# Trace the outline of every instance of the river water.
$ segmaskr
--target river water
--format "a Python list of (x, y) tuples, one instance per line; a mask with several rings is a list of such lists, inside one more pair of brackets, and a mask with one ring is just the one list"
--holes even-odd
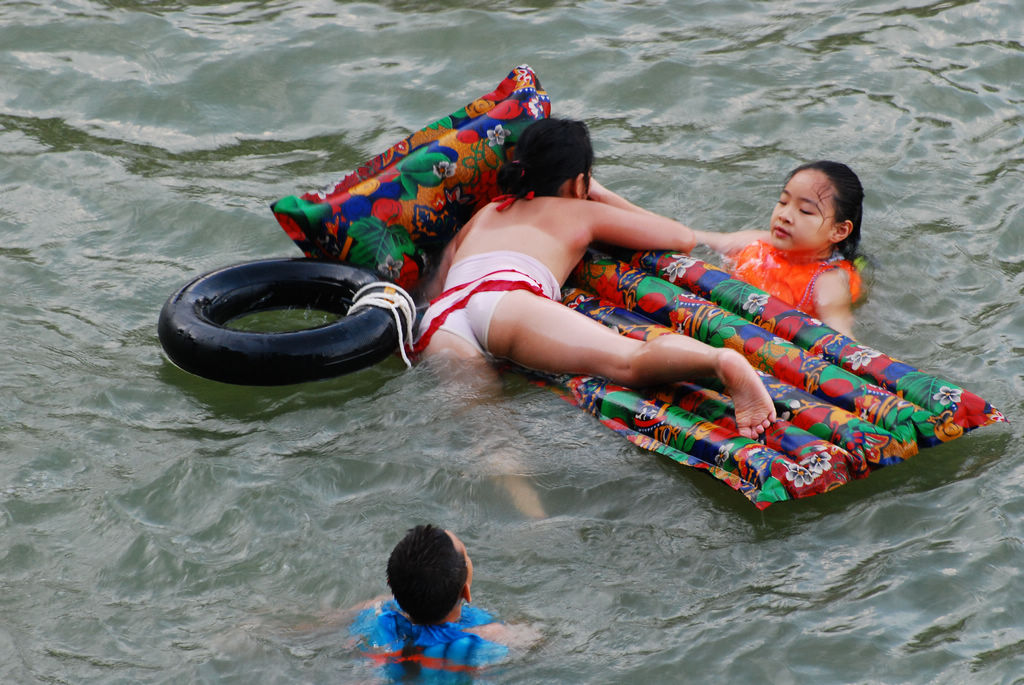
[[(459, 532), (476, 564), (475, 603), (540, 633), (540, 641), (476, 678), (482, 682), (1023, 683), (1024, 679), (1024, 438), (1024, 215), (1024, 15), (1018, 0), (730, 0), (351, 2), (332, 1), (3, 0), (0, 14), (0, 681), (15, 683), (312, 683), (373, 681), (376, 668), (355, 654), (337, 612), (386, 591), (383, 569), (389, 550), (410, 524), (432, 521)], [(759, 511), (719, 482), (630, 445), (551, 393), (511, 376), (497, 398), (392, 359), (348, 377), (289, 387), (244, 389), (189, 376), (165, 360), (155, 333), (163, 300), (194, 275), (243, 260), (299, 254), (266, 207), (281, 196), (323, 186), (405, 135), (490, 90), (520, 62), (532, 65), (553, 100), (553, 114), (587, 119), (595, 140), (600, 181), (643, 205), (708, 230), (763, 227), (788, 169), (823, 156), (853, 165), (868, 189), (863, 246), (875, 265), (869, 296), (857, 312), (857, 336), (866, 343), (980, 394), (1006, 413), (1011, 424), (990, 426), (828, 494)], [(509, 482), (527, 483), (544, 513), (530, 516), (509, 493)]]

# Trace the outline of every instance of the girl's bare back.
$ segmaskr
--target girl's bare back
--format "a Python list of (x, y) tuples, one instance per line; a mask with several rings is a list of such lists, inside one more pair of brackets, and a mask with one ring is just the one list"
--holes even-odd
[(522, 199), (502, 211), (493, 203), (480, 210), (467, 224), (454, 240), (453, 263), (474, 255), (503, 250), (520, 252), (536, 259), (546, 266), (560, 283), (564, 283), (571, 271), (581, 258), (590, 242), (591, 231), (587, 223), (588, 213), (585, 200), (545, 197), (528, 200)]

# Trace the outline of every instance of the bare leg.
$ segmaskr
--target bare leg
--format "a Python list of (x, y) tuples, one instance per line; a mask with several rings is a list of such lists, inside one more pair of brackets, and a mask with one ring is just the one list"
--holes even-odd
[[(466, 390), (469, 395), (480, 396), (497, 396), (501, 383), (500, 378), (493, 366), (481, 355), (475, 347), (461, 337), (444, 330), (437, 330), (423, 354), (424, 359), (435, 365), (458, 364), (458, 379), (469, 386)], [(490, 454), (489, 465), (495, 474), (494, 478), (506, 491), (519, 511), (528, 517), (540, 519), (547, 516), (542, 503), (530, 480), (523, 475), (507, 472), (518, 468), (519, 462), (512, 449), (507, 449)]]
[(475, 347), (461, 337), (445, 330), (437, 330), (422, 355), (423, 359), (433, 365), (443, 366), (456, 363), (458, 370), (458, 378), (471, 386), (473, 391), (485, 394), (497, 394), (500, 387), (500, 378), (496, 371)]
[(625, 337), (597, 322), (556, 302), (522, 291), (510, 293), (503, 297), (495, 310), (488, 333), (488, 343), (492, 354), (510, 359), (528, 367), (558, 373), (570, 373), (600, 376), (630, 387), (640, 387), (714, 375), (722, 381), (735, 406), (737, 429), (745, 437), (756, 438), (776, 417), (773, 403), (757, 374), (741, 355), (733, 350), (714, 348), (694, 339), (680, 335), (665, 335), (646, 342)]

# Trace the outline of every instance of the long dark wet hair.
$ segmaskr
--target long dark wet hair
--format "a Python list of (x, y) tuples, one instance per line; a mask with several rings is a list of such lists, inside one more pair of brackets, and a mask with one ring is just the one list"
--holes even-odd
[(537, 196), (556, 196), (563, 183), (583, 173), (588, 182), (594, 159), (594, 155), (588, 128), (583, 121), (549, 118), (540, 120), (528, 126), (520, 136), (512, 151), (511, 158), (498, 170), (498, 183), (503, 192), (522, 198), (532, 191)]
[(858, 248), (861, 236), (861, 225), (863, 210), (864, 191), (858, 176), (844, 163), (826, 160), (821, 160), (801, 165), (789, 173), (784, 185), (796, 174), (805, 170), (817, 170), (826, 175), (832, 184), (834, 191), (833, 200), (836, 222), (851, 221), (853, 227), (849, 235), (836, 246), (843, 258), (853, 262), (858, 255)]

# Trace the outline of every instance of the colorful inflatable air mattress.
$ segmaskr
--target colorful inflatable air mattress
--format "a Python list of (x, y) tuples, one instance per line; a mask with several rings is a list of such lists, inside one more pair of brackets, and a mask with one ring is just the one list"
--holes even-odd
[(730, 401), (710, 379), (704, 387), (689, 383), (636, 391), (593, 377), (547, 377), (541, 380), (635, 444), (710, 473), (745, 495), (758, 507), (828, 491), (879, 468), (905, 460), (921, 449), (953, 440), (973, 428), (1005, 420), (1001, 413), (980, 397), (948, 381), (927, 374), (846, 337), (787, 304), (705, 262), (683, 254), (645, 251), (620, 260), (591, 253), (579, 264), (563, 292), (563, 303), (629, 336), (644, 340), (661, 335), (688, 335), (713, 346), (737, 349), (759, 370), (780, 414), (760, 443), (737, 434)]
[[(636, 445), (705, 471), (742, 493), (758, 507), (824, 492), (918, 453), (918, 449), (953, 440), (973, 428), (1006, 419), (981, 398), (952, 383), (927, 374), (849, 339), (787, 304), (705, 262), (680, 254), (647, 252), (613, 258), (590, 255), (580, 263), (563, 292), (565, 304), (629, 336), (644, 339), (661, 335), (688, 335), (715, 346), (740, 350), (760, 372), (781, 416), (760, 442), (743, 438), (736, 432), (731, 402), (712, 381), (636, 390), (591, 377), (546, 376), (515, 369), (552, 388)], [(497, 194), (496, 171), (521, 130), (534, 120), (548, 116), (551, 104), (529, 66), (515, 68), (495, 91), (405, 139), (325, 191), (281, 199), (272, 207), (282, 227), (308, 256), (339, 259), (375, 269), (381, 277), (407, 287), (416, 284), (429, 251), (444, 246), (476, 210)]]

